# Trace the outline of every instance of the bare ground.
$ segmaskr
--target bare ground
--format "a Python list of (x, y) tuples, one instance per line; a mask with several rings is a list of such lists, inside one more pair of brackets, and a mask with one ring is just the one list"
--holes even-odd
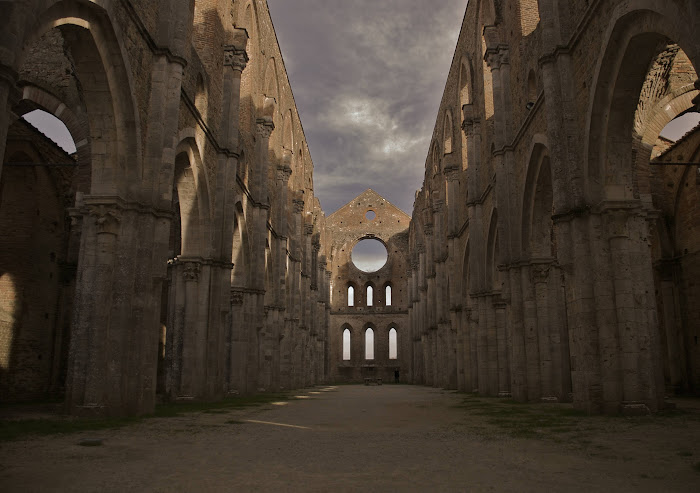
[[(650, 417), (622, 418), (579, 416), (566, 404), (526, 405), (427, 388), (401, 385), (324, 387), (291, 394), (291, 400), (252, 409), (221, 409), (167, 418), (153, 418), (119, 429), (36, 437), (0, 444), (0, 490), (5, 492), (64, 491), (237, 491), (519, 491), (647, 491), (684, 492), (700, 490), (700, 409), (696, 400), (681, 400), (678, 411)], [(77, 444), (84, 438), (103, 438), (102, 446), (86, 447)]]

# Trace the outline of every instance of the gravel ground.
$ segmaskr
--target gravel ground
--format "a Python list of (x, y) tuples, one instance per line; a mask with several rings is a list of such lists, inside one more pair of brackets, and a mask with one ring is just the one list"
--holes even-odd
[[(173, 418), (153, 418), (121, 429), (34, 438), (0, 444), (0, 492), (66, 491), (97, 492), (153, 491), (157, 492), (252, 491), (366, 491), (545, 491), (684, 492), (700, 490), (700, 420), (693, 418), (643, 419), (573, 417), (556, 431), (527, 428), (524, 439), (516, 437), (522, 430), (504, 428), (499, 415), (539, 406), (512, 405), (500, 407), (497, 400), (474, 399), (438, 389), (400, 385), (323, 387), (294, 393), (298, 398), (253, 409), (195, 413)], [(86, 438), (103, 438), (102, 446), (86, 447), (77, 444)], [(532, 420), (521, 425), (532, 428)]]

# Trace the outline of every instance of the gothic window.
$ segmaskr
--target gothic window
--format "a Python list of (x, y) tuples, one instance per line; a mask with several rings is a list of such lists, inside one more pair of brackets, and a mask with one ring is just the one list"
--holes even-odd
[(370, 285), (368, 285), (366, 294), (367, 296), (366, 301), (367, 299), (367, 306), (373, 306), (373, 287)]
[(343, 361), (349, 361), (351, 358), (351, 334), (350, 330), (346, 328), (343, 332)]
[(396, 329), (392, 327), (389, 332), (389, 360), (396, 360), (398, 356), (397, 354), (398, 352), (397, 333)]
[(445, 115), (443, 134), (444, 134), (444, 155), (449, 154), (453, 152), (453, 124), (451, 115), (448, 110)]
[(374, 360), (374, 332), (372, 328), (367, 328), (365, 335), (365, 360)]
[(392, 290), (391, 285), (386, 285), (385, 290), (385, 305), (387, 306), (391, 306), (392, 304)]
[(348, 289), (348, 306), (350, 307), (354, 306), (354, 288), (353, 286), (349, 286)]

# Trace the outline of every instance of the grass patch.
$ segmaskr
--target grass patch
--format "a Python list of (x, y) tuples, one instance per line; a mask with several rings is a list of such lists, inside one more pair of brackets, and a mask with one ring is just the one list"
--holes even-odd
[(203, 412), (211, 414), (223, 414), (236, 409), (260, 406), (274, 402), (290, 400), (287, 393), (271, 393), (269, 394), (258, 394), (247, 396), (231, 397), (220, 401), (212, 402), (174, 402), (161, 404), (156, 407), (155, 417), (169, 417), (180, 416), (184, 414), (198, 412)]
[(582, 422), (589, 418), (587, 415), (564, 404), (541, 404), (522, 403), (508, 399), (500, 399), (483, 397), (468, 393), (457, 406), (476, 418), (485, 418), (485, 422), (495, 431), (517, 438), (548, 438), (559, 441), (558, 436), (571, 435), (579, 431)]
[(82, 432), (115, 429), (141, 422), (143, 418), (107, 418), (101, 419), (79, 418), (58, 418), (52, 418), (17, 420), (6, 420), (0, 421), (0, 442), (9, 441), (19, 439), (29, 435), (35, 435), (40, 436), (58, 434), (69, 434)]
[[(164, 418), (181, 416), (185, 414), (200, 412), (210, 414), (225, 414), (233, 410), (258, 406), (268, 404), (272, 402), (286, 401), (290, 397), (285, 393), (261, 394), (228, 398), (218, 402), (176, 402), (157, 405), (154, 415), (139, 417), (117, 418), (78, 418), (56, 415), (51, 417), (35, 419), (6, 419), (0, 420), (0, 442), (10, 441), (32, 436), (41, 436), (59, 434), (70, 434), (83, 432), (116, 429), (135, 424), (154, 417)], [(29, 405), (23, 405), (21, 409), (30, 409)]]
[(245, 424), (245, 422), (243, 421), (232, 419), (233, 420), (228, 420), (224, 423), (229, 424)]

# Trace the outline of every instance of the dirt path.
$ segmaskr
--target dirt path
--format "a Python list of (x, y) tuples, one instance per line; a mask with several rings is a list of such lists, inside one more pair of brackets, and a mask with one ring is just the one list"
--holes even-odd
[[(693, 466), (700, 460), (700, 420), (690, 419), (664, 421), (566, 417), (551, 430), (539, 430), (534, 424), (544, 419), (530, 417), (529, 407), (499, 407), (496, 403), (429, 388), (385, 385), (380, 387), (346, 386), (308, 390), (297, 394), (302, 398), (250, 410), (235, 410), (222, 413), (196, 413), (182, 417), (150, 419), (123, 429), (30, 439), (0, 444), (0, 491), (199, 491), (519, 491), (697, 491), (700, 474)], [(103, 446), (83, 447), (76, 444), (87, 437), (104, 438)], [(529, 418), (514, 422), (512, 416)], [(520, 432), (528, 438), (512, 438)]]

